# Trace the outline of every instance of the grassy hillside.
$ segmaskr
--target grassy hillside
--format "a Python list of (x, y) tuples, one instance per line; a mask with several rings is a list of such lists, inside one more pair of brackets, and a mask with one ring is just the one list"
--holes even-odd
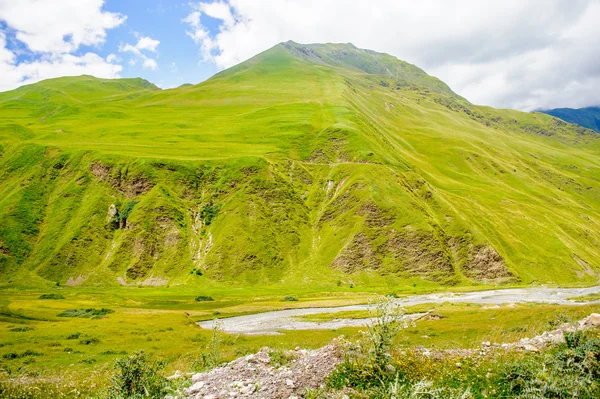
[(585, 108), (576, 109), (566, 108), (560, 108), (542, 111), (543, 112), (561, 119), (567, 122), (576, 124), (596, 131), (600, 133), (600, 107), (589, 107)]
[(198, 85), (162, 91), (140, 79), (104, 80), (88, 77), (54, 79), (0, 94), (0, 276), (5, 284), (145, 285), (188, 284), (330, 286), (411, 286), (468, 285), (486, 283), (596, 283), (600, 266), (600, 140), (594, 132), (561, 122), (551, 116), (474, 106), (451, 91), (446, 85), (416, 67), (389, 56), (344, 45), (301, 45), (290, 42), (277, 46)]

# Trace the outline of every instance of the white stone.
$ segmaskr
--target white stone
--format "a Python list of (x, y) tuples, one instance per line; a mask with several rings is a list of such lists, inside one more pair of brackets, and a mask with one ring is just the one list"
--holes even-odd
[(185, 388), (186, 393), (196, 393), (200, 391), (204, 388), (205, 383), (202, 381), (200, 381), (193, 384), (193, 385), (186, 389)]

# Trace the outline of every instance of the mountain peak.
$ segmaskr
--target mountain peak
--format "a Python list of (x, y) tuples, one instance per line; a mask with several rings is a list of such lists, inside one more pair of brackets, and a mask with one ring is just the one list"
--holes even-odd
[(300, 44), (290, 40), (279, 44), (275, 48), (280, 47), (292, 56), (305, 62), (331, 66), (374, 75), (380, 75), (427, 88), (433, 91), (457, 96), (447, 85), (438, 79), (429, 75), (421, 69), (414, 65), (401, 60), (389, 54), (359, 48), (351, 43)]

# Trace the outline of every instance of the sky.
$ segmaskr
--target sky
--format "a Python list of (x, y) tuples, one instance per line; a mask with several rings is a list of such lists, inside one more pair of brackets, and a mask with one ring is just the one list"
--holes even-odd
[(291, 40), (301, 43), (350, 42), (359, 47), (387, 53), (414, 64), (447, 83), (454, 91), (476, 104), (525, 110), (600, 105), (600, 0), (383, 0), (204, 0), (188, 1), (146, 0), (0, 0), (0, 91), (10, 90), (22, 85), (53, 77), (88, 74), (103, 78), (142, 77), (166, 89), (186, 83), (198, 83), (283, 41)]

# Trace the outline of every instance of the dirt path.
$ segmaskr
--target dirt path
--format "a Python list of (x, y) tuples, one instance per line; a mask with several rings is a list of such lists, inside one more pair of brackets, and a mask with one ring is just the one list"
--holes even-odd
[[(325, 322), (311, 322), (299, 320), (295, 316), (310, 315), (345, 311), (368, 310), (371, 305), (353, 305), (349, 306), (322, 308), (306, 308), (282, 310), (220, 319), (219, 322), (223, 331), (229, 333), (253, 335), (276, 334), (281, 330), (299, 330), (336, 329), (344, 327), (363, 326), (367, 324), (370, 319), (337, 319)], [(564, 305), (575, 305), (584, 303), (569, 300), (568, 298), (600, 293), (600, 286), (587, 288), (553, 288), (539, 287), (495, 290), (464, 293), (441, 293), (411, 296), (397, 299), (398, 303), (403, 306), (407, 306), (427, 303), (462, 302), (486, 305), (496, 305), (512, 303), (550, 303)], [(207, 329), (213, 329), (215, 321), (211, 320), (197, 323), (201, 327)], [(600, 303), (599, 299), (593, 303)]]

